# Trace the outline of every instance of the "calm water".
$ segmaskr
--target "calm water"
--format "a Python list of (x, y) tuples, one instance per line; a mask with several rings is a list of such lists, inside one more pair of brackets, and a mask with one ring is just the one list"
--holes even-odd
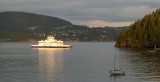
[[(42, 49), (44, 48), (37, 49), (33, 49), (29, 47), (32, 44), (36, 44), (34, 43), (19, 43), (13, 42), (9, 43), (5, 42), (1, 42), (0, 45), (0, 82), (160, 82), (160, 55), (147, 55), (139, 54), (144, 50), (142, 49), (129, 49), (121, 48), (123, 49), (115, 48), (113, 47), (115, 43), (113, 42), (81, 42), (67, 43), (65, 44), (70, 44), (74, 47), (70, 49)], [(125, 76), (117, 77), (110, 77), (109, 73), (107, 72), (114, 68), (113, 67), (114, 58), (115, 52), (117, 57), (116, 62), (116, 64), (117, 68), (121, 68), (121, 69), (125, 70), (126, 74)]]

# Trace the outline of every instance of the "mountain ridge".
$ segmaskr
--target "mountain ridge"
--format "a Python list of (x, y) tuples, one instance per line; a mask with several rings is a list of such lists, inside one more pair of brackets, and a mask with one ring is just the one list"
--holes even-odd
[(9, 12), (0, 12), (0, 28), (3, 29), (9, 29), (14, 30), (12, 29), (19, 30), (38, 30), (40, 29), (45, 30), (47, 27), (47, 29), (60, 28), (67, 26), (72, 26), (72, 23), (69, 22), (65, 20), (55, 17), (48, 16), (37, 14), (32, 13), (20, 12), (13, 12), (7, 11)]
[(49, 35), (51, 35), (55, 36), (56, 39), (66, 41), (83, 41), (87, 42), (91, 41), (98, 42), (98, 41), (102, 42), (111, 41), (115, 41), (115, 37), (117, 37), (120, 31), (121, 31), (127, 28), (128, 27), (121, 28), (120, 26), (119, 28), (105, 27), (89, 28), (88, 26), (80, 25), (73, 25), (72, 23), (62, 19), (55, 17), (48, 16), (31, 13), (21, 12), (0, 12), (0, 42), (5, 42), (3, 41), (12, 42), (21, 42), (19, 41), (26, 42), (34, 42), (39, 40), (44, 39)]

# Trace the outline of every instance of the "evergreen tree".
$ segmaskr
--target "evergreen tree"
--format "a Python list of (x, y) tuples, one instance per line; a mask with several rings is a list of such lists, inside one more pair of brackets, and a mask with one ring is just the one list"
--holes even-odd
[(158, 47), (160, 47), (160, 9), (156, 9), (158, 10), (152, 12), (152, 13), (145, 16), (144, 17), (144, 18), (135, 22), (134, 24), (130, 25), (129, 29), (122, 32), (120, 34), (115, 45), (115, 46), (120, 47), (154, 47), (156, 45)]

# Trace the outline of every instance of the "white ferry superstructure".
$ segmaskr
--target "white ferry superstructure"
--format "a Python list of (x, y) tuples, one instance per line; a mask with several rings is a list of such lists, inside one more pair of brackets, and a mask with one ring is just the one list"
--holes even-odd
[(70, 48), (73, 46), (71, 45), (65, 45), (64, 46), (63, 41), (57, 40), (52, 36), (48, 36), (46, 40), (42, 40), (38, 42), (38, 45), (30, 45), (31, 48)]

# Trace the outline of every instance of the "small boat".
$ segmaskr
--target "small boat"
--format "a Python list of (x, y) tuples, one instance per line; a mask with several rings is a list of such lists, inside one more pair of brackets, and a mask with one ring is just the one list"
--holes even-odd
[(122, 69), (117, 69), (115, 68), (116, 58), (116, 54), (115, 52), (114, 65), (114, 69), (110, 71), (109, 70), (110, 76), (124, 76), (125, 75), (125, 71), (120, 70)]
[(156, 48), (156, 47), (153, 49), (149, 49), (144, 52), (140, 53), (143, 54), (160, 54), (160, 48)]
[(52, 36), (48, 36), (46, 40), (42, 40), (38, 42), (38, 45), (30, 45), (31, 48), (72, 48), (72, 45), (65, 45), (64, 46), (63, 41), (57, 40)]
[(110, 74), (112, 76), (126, 75), (125, 74), (125, 72), (120, 69), (120, 70), (115, 69), (112, 71), (111, 69)]
[(146, 52), (151, 53), (156, 53), (158, 51), (154, 50), (149, 50)]
[(155, 48), (153, 49), (147, 50), (148, 53), (156, 53), (160, 52), (160, 48), (157, 48), (155, 44)]

